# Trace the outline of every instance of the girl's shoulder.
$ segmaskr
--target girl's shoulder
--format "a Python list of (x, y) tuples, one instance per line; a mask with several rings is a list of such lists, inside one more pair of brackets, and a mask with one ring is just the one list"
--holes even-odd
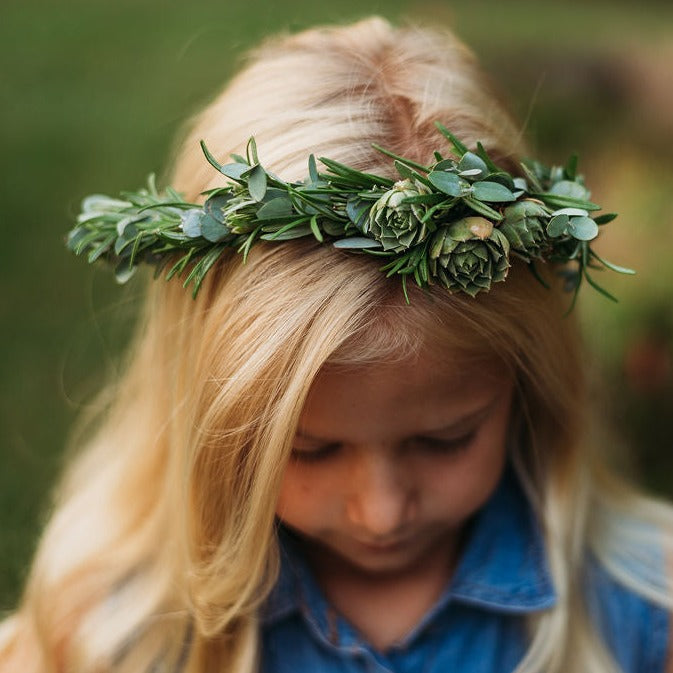
[(613, 477), (599, 482), (590, 512), (582, 587), (589, 616), (624, 673), (673, 671), (672, 649), (673, 613), (673, 504), (648, 494), (628, 483)]
[(639, 673), (643, 671), (654, 673), (662, 673), (666, 670), (671, 630), (671, 616), (669, 610), (649, 599), (616, 579), (592, 555), (586, 564), (584, 576), (586, 603), (590, 618), (615, 659), (624, 673)]

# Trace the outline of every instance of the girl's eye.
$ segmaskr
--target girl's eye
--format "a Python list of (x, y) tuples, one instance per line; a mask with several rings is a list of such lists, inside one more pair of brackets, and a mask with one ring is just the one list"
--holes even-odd
[(298, 461), (306, 463), (315, 462), (327, 459), (336, 453), (340, 447), (340, 445), (336, 443), (335, 443), (322, 446), (318, 448), (304, 449), (293, 448), (292, 453), (292, 458)]
[(414, 444), (422, 449), (431, 453), (442, 454), (452, 454), (461, 452), (469, 448), (478, 432), (474, 430), (458, 437), (448, 439), (422, 436), (415, 438)]

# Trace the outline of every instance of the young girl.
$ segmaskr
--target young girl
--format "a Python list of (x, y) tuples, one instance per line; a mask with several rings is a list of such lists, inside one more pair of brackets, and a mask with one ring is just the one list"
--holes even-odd
[[(672, 591), (667, 557), (672, 547), (673, 514), (668, 506), (645, 497), (618, 479), (609, 469), (610, 449), (587, 442), (588, 408), (576, 327), (552, 260), (535, 266), (549, 287), (543, 286), (516, 255), (490, 259), (493, 282), (449, 292), (443, 280), (424, 288), (381, 273), (378, 257), (341, 250), (311, 237), (255, 243), (244, 260), (235, 250), (224, 251), (204, 277), (195, 299), (176, 281), (150, 280), (146, 304), (125, 372), (97, 429), (65, 476), (19, 608), (0, 628), (0, 670), (17, 672), (163, 671), (252, 673), (377, 672), (657, 673), (673, 669), (668, 652)], [(371, 143), (407, 159), (407, 169), (448, 157), (457, 150), (434, 127), (438, 120), (475, 153), (480, 141), (496, 166), (516, 173), (521, 136), (483, 79), (470, 52), (449, 33), (395, 27), (373, 18), (348, 27), (308, 31), (267, 44), (196, 121), (179, 156), (171, 183), (189, 202), (226, 181), (202, 157), (200, 138), (217, 158), (243, 153), (253, 135), (264, 167), (284, 180), (304, 180), (310, 155), (325, 156), (370, 175), (399, 179), (391, 158)], [(474, 216), (469, 223), (472, 239), (495, 240), (492, 223)], [(460, 174), (464, 185), (480, 172), (473, 167)]]

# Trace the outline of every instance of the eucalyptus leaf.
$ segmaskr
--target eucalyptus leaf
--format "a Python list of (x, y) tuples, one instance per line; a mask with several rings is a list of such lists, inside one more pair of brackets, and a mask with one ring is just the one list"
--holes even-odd
[(354, 236), (354, 237), (345, 238), (334, 241), (333, 246), (340, 249), (365, 249), (382, 248), (382, 244), (376, 240), (364, 237), (358, 237)]
[(212, 217), (220, 222), (224, 222), (224, 217), (223, 208), (231, 201), (232, 197), (231, 193), (222, 193), (220, 192), (207, 199), (204, 204), (204, 210)]
[(181, 228), (184, 233), (191, 238), (196, 238), (202, 236), (200, 216), (202, 211), (195, 209), (184, 212), (181, 223)]
[(248, 190), (251, 196), (255, 201), (260, 202), (262, 201), (265, 195), (267, 187), (267, 175), (263, 168), (257, 163), (251, 170), (247, 178)]
[(95, 213), (107, 212), (111, 210), (122, 210), (130, 207), (133, 205), (128, 201), (119, 199), (115, 199), (105, 195), (99, 194), (93, 194), (84, 198), (82, 202), (81, 208), (84, 213), (97, 212)]
[(497, 171), (492, 173), (488, 174), (487, 179), (490, 182), (496, 182), (506, 187), (511, 191), (517, 190), (514, 180), (511, 175), (505, 172), (501, 171)]
[(244, 173), (250, 169), (249, 165), (242, 163), (229, 163), (220, 167), (220, 172), (227, 177), (236, 180), (241, 180)]
[(257, 217), (259, 220), (282, 219), (291, 217), (294, 215), (292, 203), (287, 196), (279, 196), (263, 204), (257, 212)]
[(443, 159), (433, 166), (433, 171), (450, 171), (454, 172), (457, 170), (457, 166), (456, 162), (452, 159)]
[(355, 225), (357, 229), (366, 233), (368, 229), (369, 212), (371, 208), (371, 203), (357, 196), (353, 196), (348, 199), (346, 206), (346, 212), (351, 222)]
[(598, 234), (598, 226), (593, 219), (583, 216), (578, 217), (571, 217), (568, 226), (568, 231), (575, 239), (585, 241), (593, 240)]
[(570, 219), (567, 215), (557, 215), (551, 219), (547, 227), (547, 234), (552, 238), (556, 238), (564, 235), (567, 233)]
[(337, 222), (326, 220), (321, 223), (321, 229), (327, 234), (331, 236), (342, 236), (346, 234), (345, 225), (341, 222)]
[(226, 226), (206, 213), (202, 213), (199, 221), (201, 230), (201, 235), (207, 240), (213, 243), (216, 243), (220, 241), (230, 234), (230, 229)]
[(480, 201), (491, 202), (509, 202), (514, 201), (514, 196), (510, 190), (500, 183), (488, 181), (481, 181), (473, 183), (472, 188), (473, 196)]
[(582, 185), (577, 182), (568, 180), (561, 180), (552, 185), (549, 191), (549, 193), (556, 195), (569, 197), (577, 199), (588, 199), (590, 195), (589, 191)]
[(582, 216), (587, 217), (590, 212), (586, 210), (581, 208), (575, 208), (567, 207), (556, 210), (552, 212), (552, 216), (560, 215), (577, 216)]
[(455, 173), (451, 173), (444, 171), (433, 171), (428, 174), (428, 180), (438, 189), (442, 192), (450, 196), (457, 197), (461, 195), (462, 191), (460, 178)]
[(514, 187), (518, 190), (524, 192), (528, 192), (528, 185), (525, 178), (521, 177), (514, 177), (513, 179)]
[(485, 177), (488, 172), (488, 167), (484, 160), (472, 152), (468, 151), (461, 157), (457, 167), (459, 172), (464, 175), (467, 170), (470, 176), (479, 177)]

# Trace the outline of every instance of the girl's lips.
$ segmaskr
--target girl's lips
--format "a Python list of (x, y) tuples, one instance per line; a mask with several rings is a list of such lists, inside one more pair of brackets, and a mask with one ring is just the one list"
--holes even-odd
[(408, 540), (402, 539), (396, 540), (382, 542), (376, 542), (356, 540), (358, 545), (367, 549), (377, 552), (387, 552), (394, 551), (408, 545)]

